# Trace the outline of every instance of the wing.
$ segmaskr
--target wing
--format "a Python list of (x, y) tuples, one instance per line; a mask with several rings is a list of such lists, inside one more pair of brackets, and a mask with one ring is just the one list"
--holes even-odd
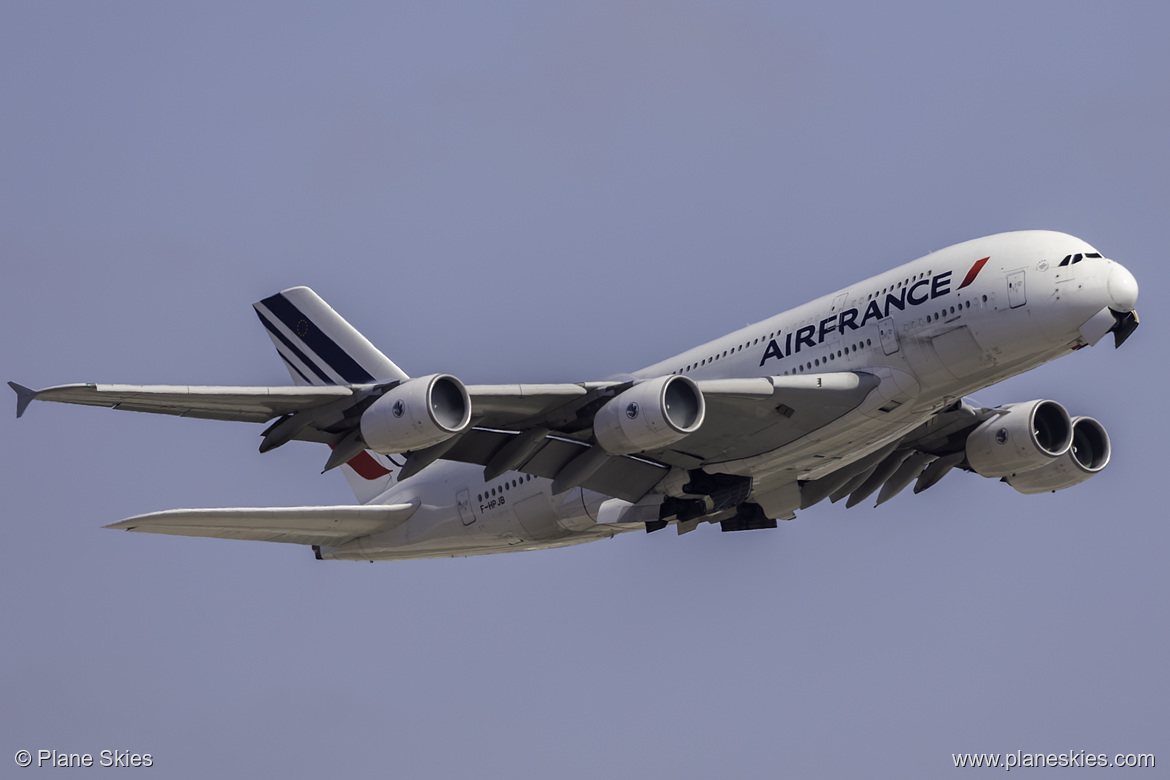
[(700, 430), (684, 439), (677, 446), (647, 453), (651, 457), (684, 469), (692, 469), (770, 452), (799, 439), (838, 419), (859, 406), (881, 382), (875, 375), (858, 372), (769, 377), (749, 380), (706, 380), (697, 383), (707, 401), (707, 418)]
[(959, 401), (933, 416), (913, 431), (866, 457), (856, 461), (841, 469), (800, 486), (802, 509), (810, 507), (826, 498), (836, 501), (847, 498), (847, 506), (852, 508), (880, 489), (876, 504), (884, 503), (915, 482), (914, 493), (919, 493), (934, 485), (956, 467), (969, 471), (965, 448), (969, 434), (985, 421), (1001, 413), (999, 410), (975, 406)]
[[(578, 485), (635, 503), (658, 484), (673, 465), (687, 470), (773, 451), (854, 410), (880, 382), (870, 374), (842, 372), (834, 374), (706, 380), (696, 383), (706, 402), (706, 417), (700, 428), (673, 447), (650, 450), (631, 456), (606, 454), (591, 435), (591, 422), (596, 411), (632, 384), (598, 384), (570, 404), (524, 420), (524, 431), (476, 427), (459, 438), (456, 443), (439, 445), (441, 458), (484, 465), (488, 480), (513, 468), (554, 480), (554, 494)], [(402, 473), (407, 476), (427, 464), (434, 452), (412, 453)]]
[[(489, 478), (513, 469), (554, 480), (556, 493), (580, 486), (635, 503), (656, 486), (672, 467), (691, 469), (772, 451), (854, 410), (880, 382), (871, 374), (843, 372), (829, 374), (704, 380), (695, 383), (706, 402), (706, 418), (699, 429), (674, 446), (614, 455), (600, 448), (594, 435), (594, 417), (603, 406), (634, 386), (634, 380), (569, 384), (467, 385), (472, 418), (467, 429), (435, 445), (409, 452), (400, 479), (405, 479), (439, 458), (483, 465)], [(267, 451), (292, 440), (320, 441), (333, 447), (326, 469), (348, 461), (366, 448), (360, 429), (362, 414), (383, 395), (409, 379), (376, 384), (339, 386), (249, 387), (74, 384), (35, 391), (10, 382), (18, 397), (18, 417), (33, 399), (211, 419), (274, 423), (265, 432), (260, 451)]]
[(386, 505), (268, 508), (176, 509), (137, 516), (104, 527), (112, 529), (173, 535), (291, 543), (304, 545), (337, 546), (358, 537), (393, 528), (406, 521), (418, 507), (417, 503)]
[(38, 400), (207, 419), (252, 422), (263, 422), (281, 416), (311, 409), (339, 400), (350, 399), (356, 394), (353, 388), (341, 386), (292, 387), (239, 387), (97, 384), (73, 384), (52, 387), (37, 391), (9, 382), (18, 395), (18, 417), (22, 415), (32, 400)]
[[(254, 387), (250, 386), (139, 385), (79, 383), (34, 390), (9, 381), (18, 398), (17, 417), (22, 416), (32, 400), (104, 407), (123, 410), (232, 421), (263, 422), (287, 415), (317, 411), (331, 405), (344, 412), (352, 408), (364, 409), (377, 396), (400, 383), (392, 382), (380, 385), (343, 385)], [(467, 388), (473, 402), (476, 422), (496, 426), (506, 426), (533, 420), (555, 419), (551, 413), (560, 411), (555, 418), (562, 425), (575, 418), (575, 409), (600, 391), (618, 384), (611, 382), (575, 384), (472, 385)], [(317, 421), (315, 427), (323, 430), (328, 427)]]

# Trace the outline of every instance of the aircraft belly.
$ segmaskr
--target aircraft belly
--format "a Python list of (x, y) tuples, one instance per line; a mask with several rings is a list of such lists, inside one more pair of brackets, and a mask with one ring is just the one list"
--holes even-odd
[(567, 532), (556, 523), (556, 517), (548, 494), (542, 491), (515, 503), (512, 507), (513, 514), (526, 539), (535, 540), (561, 537)]

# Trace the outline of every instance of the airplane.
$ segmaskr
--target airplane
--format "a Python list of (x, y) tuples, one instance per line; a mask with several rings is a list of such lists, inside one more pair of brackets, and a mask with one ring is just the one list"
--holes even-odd
[(853, 507), (876, 493), (881, 505), (915, 482), (914, 494), (929, 488), (955, 468), (1005, 482), (1022, 494), (1068, 489), (1100, 473), (1110, 460), (1111, 442), (1102, 424), (1045, 398), (986, 409), (964, 399), (973, 392), (1100, 341), (1112, 332), (1117, 348), (1137, 329), (1137, 283), (1132, 273), (1079, 238), (1053, 231), (1017, 231), (950, 246), (634, 372), (602, 381), (550, 384), (466, 385), (449, 373), (411, 378), (310, 289), (294, 286), (253, 305), (294, 382), (293, 386), (249, 387), (70, 384), (36, 391), (15, 383), (18, 418), (34, 399), (190, 417), (264, 423), (262, 454), (297, 439), (330, 446), (324, 470), (342, 469), (359, 503), (351, 506), (179, 509), (149, 513), (105, 526), (129, 531), (309, 545), (318, 560), (393, 560), (448, 557), (560, 547), (674, 525), (681, 535), (707, 521), (728, 532), (774, 528), (826, 499)]

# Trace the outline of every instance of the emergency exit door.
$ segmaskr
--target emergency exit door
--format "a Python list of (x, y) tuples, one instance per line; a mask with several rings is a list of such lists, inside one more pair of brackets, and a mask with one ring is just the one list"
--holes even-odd
[(1016, 308), (1026, 304), (1025, 271), (1021, 270), (1007, 274), (1009, 308)]
[(471, 506), (469, 493), (469, 489), (462, 489), (456, 495), (458, 512), (464, 525), (466, 526), (474, 523), (476, 519)]
[(887, 318), (879, 321), (879, 335), (884, 354), (889, 355), (896, 353), (899, 348), (895, 325), (893, 318)]

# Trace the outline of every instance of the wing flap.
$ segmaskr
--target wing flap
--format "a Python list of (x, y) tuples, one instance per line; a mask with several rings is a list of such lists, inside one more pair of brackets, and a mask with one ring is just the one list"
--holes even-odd
[(472, 402), (473, 414), (478, 424), (490, 428), (505, 428), (523, 421), (533, 425), (553, 419), (572, 419), (574, 410), (597, 398), (599, 394), (621, 383), (611, 382), (589, 382), (578, 384), (517, 384), (495, 385), (468, 385), (467, 390)]
[(31, 392), (31, 397), (18, 391), (18, 399), (26, 406), (30, 400), (46, 401), (112, 408), (123, 410), (232, 421), (262, 422), (287, 414), (312, 408), (354, 395), (354, 389), (341, 386), (292, 387), (288, 386), (258, 387), (94, 384), (88, 383), (57, 386)]
[(145, 514), (105, 526), (110, 529), (173, 535), (290, 543), (308, 545), (335, 546), (355, 538), (395, 527), (406, 521), (418, 507), (417, 503), (378, 506), (370, 505), (355, 506), (177, 509)]

